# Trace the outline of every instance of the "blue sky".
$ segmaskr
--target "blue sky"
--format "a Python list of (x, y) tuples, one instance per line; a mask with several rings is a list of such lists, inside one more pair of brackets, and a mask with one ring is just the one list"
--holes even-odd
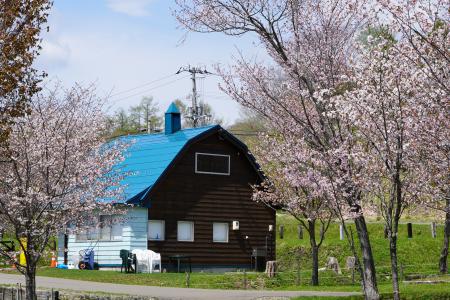
[[(180, 27), (170, 11), (175, 5), (171, 0), (55, 0), (49, 19), (50, 32), (43, 35), (44, 40), (42, 53), (36, 64), (38, 68), (46, 70), (51, 78), (58, 78), (64, 85), (69, 86), (76, 82), (87, 84), (91, 82), (97, 82), (100, 95), (116, 94), (164, 77), (165, 79), (135, 90), (111, 97), (112, 110), (137, 104), (143, 96), (153, 96), (161, 110), (165, 110), (172, 100), (178, 98), (189, 104), (188, 96), (191, 90), (191, 82), (187, 74), (172, 76), (180, 67), (188, 65), (203, 66), (212, 72), (214, 64), (232, 65), (232, 57), (238, 53), (236, 49), (240, 49), (248, 56), (262, 55), (251, 37), (228, 37), (218, 34), (187, 33)], [(219, 77), (211, 75), (199, 80), (199, 87), (205, 101), (211, 104), (217, 114), (229, 125), (239, 117), (239, 106), (218, 89)]]

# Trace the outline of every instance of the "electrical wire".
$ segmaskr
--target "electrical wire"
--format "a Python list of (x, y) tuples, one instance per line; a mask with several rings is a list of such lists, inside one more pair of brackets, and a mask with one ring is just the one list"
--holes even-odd
[(142, 91), (134, 94), (117, 99), (113, 100), (112, 103), (116, 103), (130, 98), (136, 96), (143, 94), (158, 88), (166, 86), (183, 79), (187, 78), (190, 75), (186, 75), (186, 76), (181, 77), (171, 81), (158, 85), (148, 89)]
[(115, 93), (109, 96), (112, 97), (113, 97), (124, 94), (125, 93), (129, 93), (127, 92), (133, 91), (151, 84), (167, 79), (173, 76), (176, 76), (176, 74), (172, 74), (165, 76), (161, 78), (151, 81), (135, 87), (125, 90)]

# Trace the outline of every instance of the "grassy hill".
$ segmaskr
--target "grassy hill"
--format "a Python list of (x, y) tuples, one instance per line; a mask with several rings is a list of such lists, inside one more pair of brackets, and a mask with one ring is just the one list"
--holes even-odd
[[(431, 237), (431, 228), (430, 224), (413, 224), (413, 239), (407, 239), (407, 223), (399, 225), (398, 252), (399, 264), (403, 265), (403, 277), (410, 276), (414, 274), (429, 275), (434, 274), (438, 274), (438, 261), (443, 238), (443, 226), (437, 226), (437, 238)], [(287, 214), (277, 213), (277, 227), (284, 224), (284, 238), (280, 239), (277, 231), (277, 259), (279, 262), (281, 270), (294, 272), (298, 267), (298, 259), (300, 259), (300, 267), (302, 271), (306, 273), (310, 268), (311, 262), (309, 255), (309, 237), (305, 229), (303, 239), (299, 239), (297, 229), (298, 221)], [(345, 276), (330, 278), (329, 272), (322, 273), (318, 274), (325, 279), (320, 283), (329, 284), (342, 283), (346, 283), (349, 273), (345, 268), (346, 257), (352, 256), (347, 239), (339, 240), (339, 223), (331, 224), (327, 232), (322, 246), (319, 251), (319, 266), (324, 267), (326, 263), (327, 257), (332, 256), (337, 258)], [(379, 222), (368, 224), (369, 233), (377, 271), (380, 282), (389, 281), (390, 263), (388, 240), (384, 238), (384, 225)], [(352, 228), (356, 239), (356, 232), (353, 224), (349, 223), (350, 228)]]

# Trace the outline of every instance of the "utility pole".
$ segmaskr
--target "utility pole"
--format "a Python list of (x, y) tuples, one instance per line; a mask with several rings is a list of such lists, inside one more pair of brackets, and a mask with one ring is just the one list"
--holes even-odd
[(150, 104), (146, 103), (146, 121), (147, 133), (150, 133), (151, 129), (150, 127), (149, 112), (149, 105)]
[(203, 114), (203, 109), (197, 105), (197, 96), (196, 78), (196, 74), (212, 74), (205, 69), (202, 69), (198, 67), (193, 67), (189, 66), (187, 67), (181, 67), (175, 74), (179, 74), (183, 72), (188, 72), (191, 74), (192, 86), (192, 106), (190, 109), (190, 114), (188, 118), (192, 119), (193, 125), (194, 128), (198, 126), (199, 125), (199, 121), (204, 118), (207, 118), (208, 116)]

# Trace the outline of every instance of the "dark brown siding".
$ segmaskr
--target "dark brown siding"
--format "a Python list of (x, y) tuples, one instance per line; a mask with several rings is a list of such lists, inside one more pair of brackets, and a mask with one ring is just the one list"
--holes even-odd
[[(150, 196), (149, 219), (165, 220), (165, 241), (148, 241), (148, 248), (162, 254), (163, 264), (168, 262), (168, 256), (176, 254), (184, 254), (192, 256), (192, 263), (196, 265), (215, 265), (230, 266), (249, 265), (252, 247), (265, 247), (267, 241), (269, 250), (274, 254), (274, 237), (269, 235), (268, 229), (269, 225), (275, 225), (275, 211), (262, 204), (254, 202), (251, 198), (252, 192), (250, 185), (258, 182), (258, 175), (245, 156), (231, 143), (219, 137), (219, 132), (192, 145), (170, 171), (163, 182), (158, 186)], [(203, 174), (195, 174), (195, 152), (223, 154), (230, 155), (230, 176)], [(194, 242), (177, 242), (177, 221), (194, 221)], [(229, 226), (229, 243), (213, 243), (213, 222), (227, 222)], [(240, 230), (232, 231), (232, 223), (235, 219), (240, 222)]]

